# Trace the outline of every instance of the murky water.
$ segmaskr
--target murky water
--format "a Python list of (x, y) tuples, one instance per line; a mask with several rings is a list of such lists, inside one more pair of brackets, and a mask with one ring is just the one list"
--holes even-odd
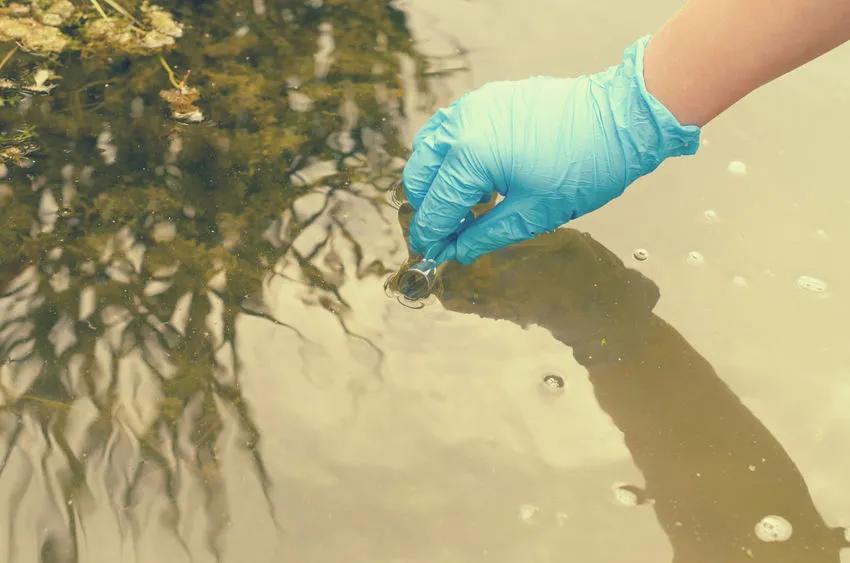
[[(163, 3), (188, 27), (168, 61), (199, 89), (203, 123), (175, 123), (157, 94), (169, 81), (156, 57), (61, 58), (61, 78), (49, 95), (33, 95), (0, 108), (3, 134), (34, 130), (30, 161), (0, 169), (0, 461), (0, 561), (464, 562), (746, 562), (808, 563), (850, 561), (843, 526), (850, 526), (850, 354), (845, 344), (850, 268), (842, 257), (850, 246), (842, 121), (850, 121), (850, 49), (841, 49), (752, 96), (704, 130), (707, 142), (697, 158), (670, 162), (602, 211), (537, 240), (442, 272), (439, 294), (419, 310), (404, 306), (384, 292), (385, 278), (408, 259), (397, 210), (388, 201), (412, 134), (434, 106), (490, 79), (593, 71), (616, 61), (624, 44), (657, 26), (679, 3), (665, 0), (626, 6), (622, 2), (413, 0), (391, 7), (377, 0)], [(42, 62), (20, 52), (1, 72), (22, 72)]]

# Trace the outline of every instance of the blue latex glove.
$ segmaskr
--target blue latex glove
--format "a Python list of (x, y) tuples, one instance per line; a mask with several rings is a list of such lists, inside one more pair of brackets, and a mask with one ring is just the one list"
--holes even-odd
[[(635, 179), (654, 170), (667, 157), (696, 153), (699, 146), (699, 127), (681, 125), (673, 115), (646, 90), (643, 78), (643, 55), (650, 37), (645, 37), (625, 50), (622, 63), (598, 74), (570, 79), (540, 77), (519, 81), (490, 83), (438, 111), (417, 134), (413, 145), (414, 151), (405, 168), (403, 178), (406, 196), (416, 210), (410, 231), (411, 248), (440, 262), (451, 259), (467, 264), (486, 252), (553, 230), (572, 219), (596, 209), (622, 193)], [(473, 206), (490, 197), (495, 190), (505, 199), (479, 219), (463, 221)]]

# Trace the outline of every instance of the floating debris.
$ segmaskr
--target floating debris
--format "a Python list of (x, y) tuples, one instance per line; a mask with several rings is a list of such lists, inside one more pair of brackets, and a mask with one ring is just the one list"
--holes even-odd
[(31, 95), (33, 94), (40, 95), (47, 94), (56, 87), (56, 84), (49, 82), (60, 78), (56, 73), (49, 69), (41, 68), (32, 73), (32, 83), (26, 84), (8, 79), (0, 79), (0, 90), (10, 90), (14, 94), (23, 95), (27, 94)]
[(810, 276), (802, 275), (797, 278), (797, 285), (803, 289), (816, 293), (822, 293), (827, 291), (828, 287), (826, 281)]
[(169, 80), (175, 88), (167, 90), (161, 90), (159, 93), (160, 97), (168, 103), (172, 113), (172, 117), (178, 120), (193, 123), (203, 121), (204, 117), (202, 112), (199, 107), (195, 104), (200, 97), (200, 93), (196, 88), (187, 86), (187, 82), (191, 71), (187, 71), (183, 79), (178, 81), (175, 76), (173, 71), (164, 58), (160, 56), (160, 63), (168, 74)]
[(12, 163), (22, 168), (27, 168), (33, 165), (33, 161), (26, 157), (36, 151), (38, 147), (33, 143), (22, 143), (22, 144), (10, 147), (0, 148), (0, 162), (4, 161)]
[(56, 85), (48, 82), (60, 78), (57, 74), (51, 70), (42, 68), (37, 70), (33, 76), (33, 83), (30, 85), (25, 87), (26, 90), (32, 93), (48, 94)]
[(737, 161), (731, 161), (727, 167), (727, 171), (731, 174), (740, 176), (741, 175), (745, 175), (747, 172), (747, 167), (745, 163), (741, 161), (735, 160)]
[(759, 540), (770, 543), (777, 542), (784, 542), (791, 538), (793, 530), (791, 523), (783, 517), (776, 515), (767, 515), (755, 526), (755, 533)]
[[(68, 0), (59, 0), (51, 5), (48, 9), (39, 13), (38, 16), (41, 22), (47, 25), (54, 26), (58, 26), (62, 25), (71, 19), (75, 11), (74, 5)], [(36, 7), (37, 3), (32, 5)]]
[(113, 19), (98, 19), (87, 21), (82, 30), (86, 47), (88, 51), (119, 51), (131, 54), (149, 54), (161, 51), (168, 47), (174, 45), (174, 38), (154, 30), (148, 31), (141, 30), (130, 21)]
[(169, 12), (155, 5), (150, 4), (147, 0), (142, 5), (140, 9), (144, 18), (157, 33), (173, 38), (180, 38), (183, 34), (183, 26), (175, 20)]
[(27, 168), (33, 164), (33, 161), (27, 157), (39, 148), (33, 141), (36, 135), (34, 130), (29, 128), (16, 131), (10, 135), (0, 135), (0, 163), (8, 162), (16, 165), (22, 168)]
[(118, 19), (105, 17), (87, 21), (82, 28), (82, 32), (87, 50), (94, 51), (101, 50), (106, 47), (110, 50), (116, 50), (131, 54), (151, 54), (161, 52), (175, 45), (175, 39), (183, 36), (183, 27), (165, 10), (146, 1), (141, 6), (142, 23), (137, 20), (117, 4), (110, 2), (126, 19)]
[(160, 97), (167, 102), (175, 119), (188, 122), (198, 122), (203, 121), (204, 117), (202, 111), (195, 104), (200, 97), (200, 93), (196, 88), (184, 86), (183, 87), (160, 91)]
[(0, 42), (15, 41), (26, 51), (42, 54), (55, 53), (63, 51), (69, 43), (70, 38), (57, 28), (38, 21), (30, 17), (12, 17), (0, 14)]
[(644, 261), (648, 259), (649, 255), (648, 250), (641, 248), (637, 248), (639, 249), (634, 250), (633, 255), (634, 259), (638, 261)]

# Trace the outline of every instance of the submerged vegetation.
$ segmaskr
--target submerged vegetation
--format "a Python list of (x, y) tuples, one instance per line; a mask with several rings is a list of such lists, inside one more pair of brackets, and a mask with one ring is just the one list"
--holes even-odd
[[(167, 497), (173, 500), (182, 484), (176, 475), (187, 468), (208, 495), (211, 546), (227, 515), (220, 496), (217, 444), (228, 419), (239, 427), (263, 489), (271, 486), (258, 448), (259, 434), (240, 392), (236, 326), (239, 316), (254, 315), (288, 327), (287, 318), (274, 318), (262, 301), (264, 282), (281, 274), (305, 286), (305, 298), (345, 325), (346, 305), (338, 289), (344, 275), (383, 273), (388, 269), (359, 243), (347, 209), (353, 205), (367, 213), (381, 203), (400, 167), (401, 60), (417, 59), (402, 14), (382, 0), (271, 3), (228, 0), (209, 2), (58, 1), (0, 4), (0, 85), (0, 437), (4, 446), (0, 477), (24, 447), (24, 428), (37, 425), (59, 459), (66, 529), (55, 533), (53, 548), (77, 558), (77, 499), (87, 496), (87, 463), (125, 443), (141, 450), (132, 467), (108, 467), (116, 510), (131, 510), (152, 464), (159, 469)], [(66, 432), (79, 408), (91, 413), (84, 441), (72, 441)], [(151, 405), (139, 406), (120, 393), (125, 385), (152, 385)], [(343, 272), (340, 253), (353, 257), (355, 271)]]

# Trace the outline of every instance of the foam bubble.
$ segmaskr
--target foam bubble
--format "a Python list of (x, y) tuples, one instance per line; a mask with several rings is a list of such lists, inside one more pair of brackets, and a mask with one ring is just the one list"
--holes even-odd
[(565, 385), (563, 377), (554, 374), (550, 374), (545, 376), (542, 380), (542, 386), (544, 390), (550, 393), (554, 394), (562, 392)]
[(521, 521), (526, 523), (530, 523), (540, 510), (538, 506), (531, 504), (524, 504), (519, 507), (518, 516)]
[(781, 516), (775, 515), (769, 515), (764, 517), (761, 521), (756, 524), (755, 529), (755, 534), (761, 541), (770, 543), (775, 542), (782, 542), (787, 541), (791, 537), (793, 530), (791, 523)]
[(639, 249), (634, 250), (633, 255), (634, 259), (640, 261), (644, 261), (648, 259), (649, 255), (648, 250), (641, 248), (637, 248)]
[(686, 260), (689, 264), (697, 265), (702, 264), (705, 262), (704, 256), (700, 252), (696, 251), (692, 251), (688, 253)]
[(633, 507), (638, 505), (638, 498), (636, 493), (624, 488), (618, 487), (614, 489), (614, 497), (618, 504), (625, 506)]
[(706, 209), (703, 213), (704, 220), (709, 223), (716, 223), (719, 219), (719, 218), (715, 210), (711, 209)]
[(828, 287), (825, 281), (811, 276), (803, 275), (797, 278), (797, 285), (801, 288), (816, 293), (823, 293), (827, 291)]
[(740, 176), (747, 174), (747, 167), (745, 163), (741, 161), (736, 160), (730, 162), (726, 170), (731, 174)]

